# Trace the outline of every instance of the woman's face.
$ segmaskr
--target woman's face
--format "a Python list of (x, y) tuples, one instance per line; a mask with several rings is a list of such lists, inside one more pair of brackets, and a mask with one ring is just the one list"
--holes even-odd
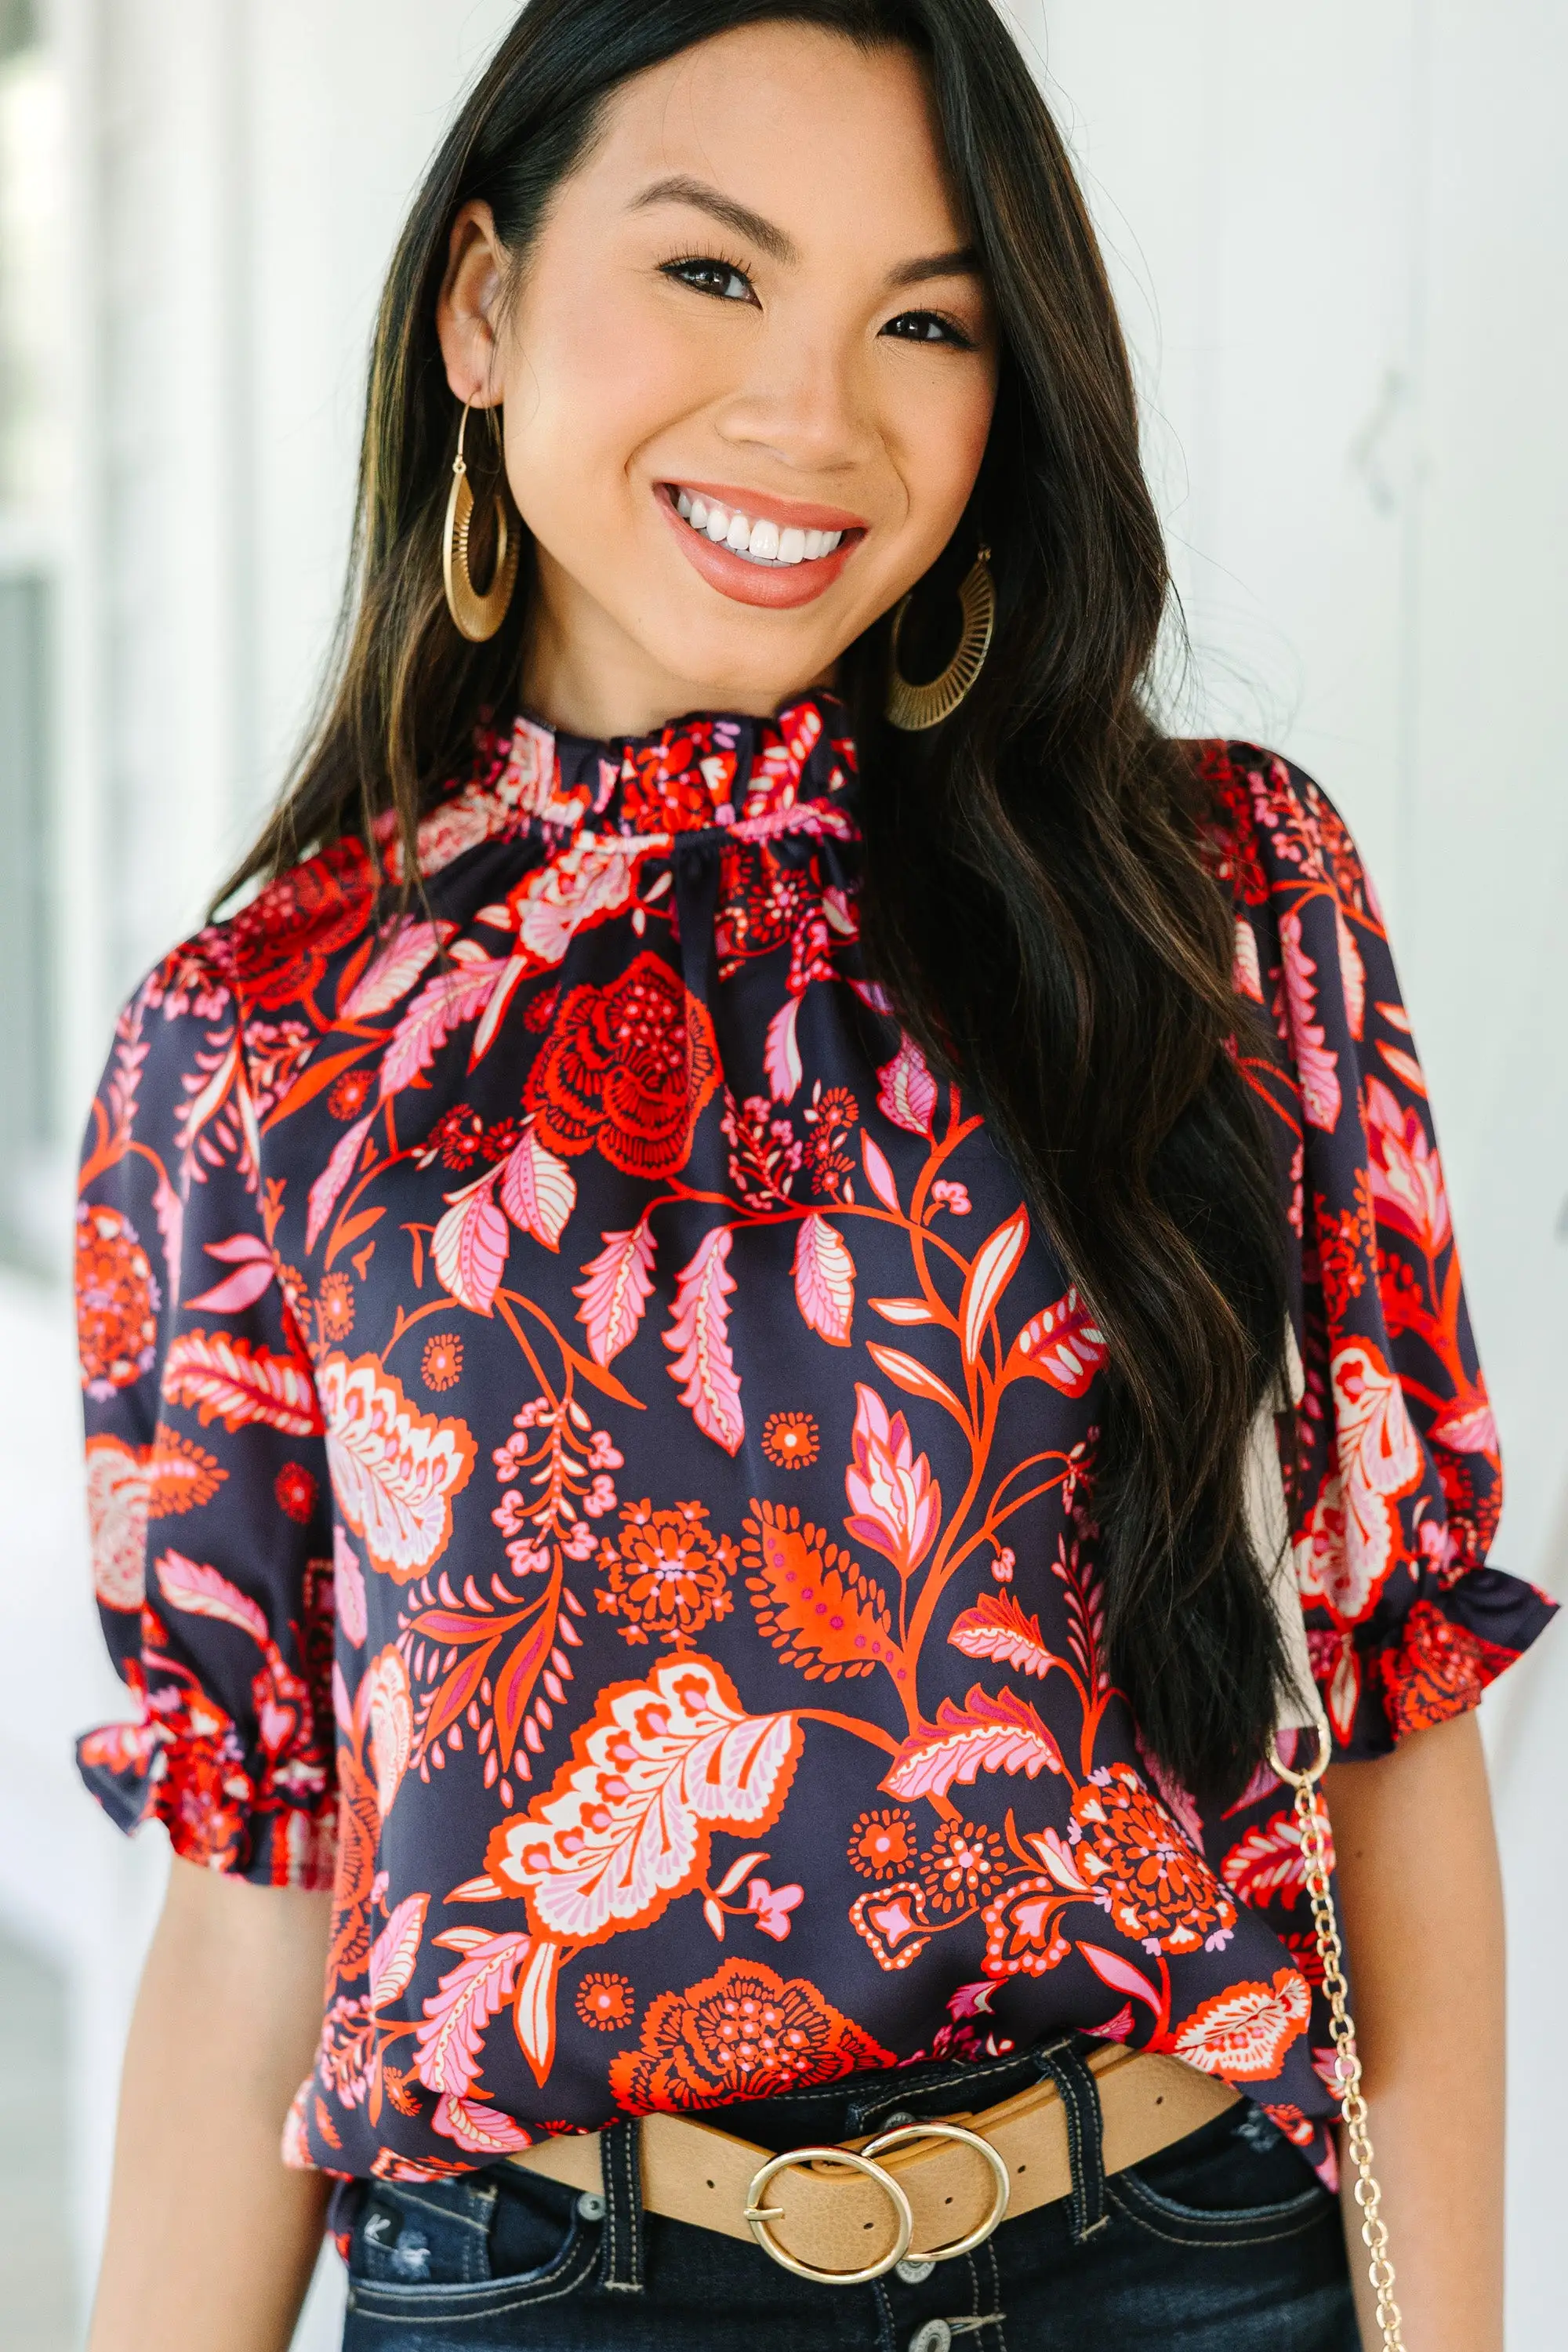
[(503, 406), (507, 476), (538, 551), (538, 591), (528, 621), (527, 691), (547, 718), (588, 733), (639, 730), (700, 706), (764, 712), (829, 672), (841, 651), (926, 571), (958, 525), (979, 467), (994, 405), (997, 352), (990, 309), (949, 189), (921, 67), (901, 48), (863, 53), (831, 33), (776, 23), (721, 35), (628, 82), (611, 100), (598, 140), (558, 192), (512, 297), (487, 207), (470, 205), (457, 224), (438, 322), (453, 394)]

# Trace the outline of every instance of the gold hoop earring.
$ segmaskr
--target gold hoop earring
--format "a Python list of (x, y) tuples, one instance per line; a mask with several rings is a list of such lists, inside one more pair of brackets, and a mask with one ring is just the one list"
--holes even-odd
[(514, 531), (508, 496), (500, 487), (495, 493), (496, 550), (491, 585), (482, 595), (475, 589), (469, 569), (470, 531), (475, 502), (464, 455), (465, 433), (471, 402), (464, 404), (447, 510), (443, 551), (443, 579), (447, 607), (459, 632), (468, 642), (482, 643), (493, 637), (500, 628), (512, 598), (519, 564), (521, 529)]
[(989, 549), (983, 546), (958, 591), (963, 625), (958, 647), (944, 670), (929, 683), (912, 684), (901, 675), (898, 664), (900, 635), (913, 592), (902, 598), (895, 613), (889, 649), (889, 682), (885, 709), (888, 720), (903, 731), (922, 731), (939, 724), (955, 711), (973, 688), (990, 647), (995, 615), (994, 589), (988, 563)]

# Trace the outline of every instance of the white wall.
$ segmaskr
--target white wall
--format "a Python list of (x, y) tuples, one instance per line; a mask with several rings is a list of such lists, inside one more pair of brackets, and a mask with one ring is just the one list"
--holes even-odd
[[(1499, 1559), (1550, 1581), (1568, 1543), (1564, 1449), (1568, 1111), (1552, 1027), (1567, 991), (1568, 798), (1557, 780), (1555, 681), (1568, 625), (1561, 547), (1568, 514), (1561, 257), (1568, 234), (1568, 177), (1556, 100), (1568, 83), (1568, 14), (1547, 0), (1051, 0), (1016, 10), (1089, 176), (1142, 370), (1152, 453), (1197, 656), (1191, 723), (1264, 735), (1310, 766), (1345, 807), (1382, 881), (1438, 1109), (1476, 1317), (1508, 1446), (1512, 1490)], [(100, 1059), (113, 994), (189, 922), (274, 780), (307, 707), (336, 598), (356, 446), (361, 367), (381, 269), (405, 202), (456, 94), (511, 16), (510, 0), (56, 0), (73, 103), (77, 365), (66, 388), (75, 456), (59, 488), (70, 620), (61, 706), (69, 890), (68, 1065), (80, 1102)], [(63, 1736), (102, 1701), (81, 1565), (65, 1326), (50, 1297), (0, 1290), (0, 1362), (37, 1368), (0, 1399), (0, 1642), (51, 1664), (0, 1757), (0, 1899), (59, 1949), (79, 1987), (83, 2260), (105, 2171), (113, 2048), (159, 1871), (151, 1848), (128, 1856), (69, 1791)], [(1568, 2064), (1549, 2025), (1568, 1925), (1560, 1816), (1563, 1773), (1547, 1728), (1568, 1697), (1568, 1643), (1558, 1634), (1487, 1708), (1514, 1912), (1513, 2346), (1529, 2352), (1553, 2339)]]

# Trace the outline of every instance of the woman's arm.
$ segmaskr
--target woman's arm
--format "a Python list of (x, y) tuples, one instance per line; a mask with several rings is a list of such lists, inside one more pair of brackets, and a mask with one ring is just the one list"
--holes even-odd
[[(1476, 1716), (1468, 1714), (1410, 1736), (1386, 1759), (1331, 1768), (1324, 1783), (1338, 1857), (1340, 1896), (1375, 2161), (1406, 2342), (1423, 2352), (1501, 2352), (1503, 2293), (1504, 1933), (1500, 1880), (1484, 1757)], [(1364, 2346), (1372, 2352), (1381, 2346), (1348, 2167), (1344, 2211)]]
[(89, 2352), (285, 2352), (321, 2244), (326, 2181), (283, 2168), (279, 2143), (292, 2095), (310, 2069), (319, 2037), (330, 1896), (258, 1887), (176, 1859), (135, 2007), (124, 2067), (107, 2242)]

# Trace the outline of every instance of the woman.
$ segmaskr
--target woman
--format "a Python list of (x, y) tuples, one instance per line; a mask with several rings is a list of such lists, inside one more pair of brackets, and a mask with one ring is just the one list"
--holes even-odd
[[(86, 1775), (119, 1820), (162, 1819), (179, 1856), (133, 2027), (95, 2349), (283, 2347), (330, 2208), (351, 2271), (349, 2346), (1055, 2345), (1346, 2347), (1358, 2338), (1336, 2181), (1335, 2020), (1311, 1899), (1310, 1770), (1321, 1713), (1373, 2133), (1406, 2326), (1425, 2352), (1500, 2344), (1501, 1954), (1497, 1873), (1473, 1705), (1549, 1612), (1484, 1561), (1499, 1483), (1421, 1082), (1370, 885), (1324, 795), (1265, 752), (1166, 740), (1141, 698), (1168, 590), (1121, 341), (1072, 173), (1024, 64), (984, 0), (758, 5), (533, 0), (459, 116), (398, 247), (376, 336), (345, 656), (319, 737), (239, 882), (260, 889), (160, 965), (126, 1013), (89, 1134), (79, 1233), (99, 1593), (141, 1719), (84, 1742)], [(763, 2157), (849, 2143), (874, 2153), (816, 2173)], [(1382, 2313), (1362, 2290), (1363, 2342), (1400, 2340), (1385, 2268)]]

